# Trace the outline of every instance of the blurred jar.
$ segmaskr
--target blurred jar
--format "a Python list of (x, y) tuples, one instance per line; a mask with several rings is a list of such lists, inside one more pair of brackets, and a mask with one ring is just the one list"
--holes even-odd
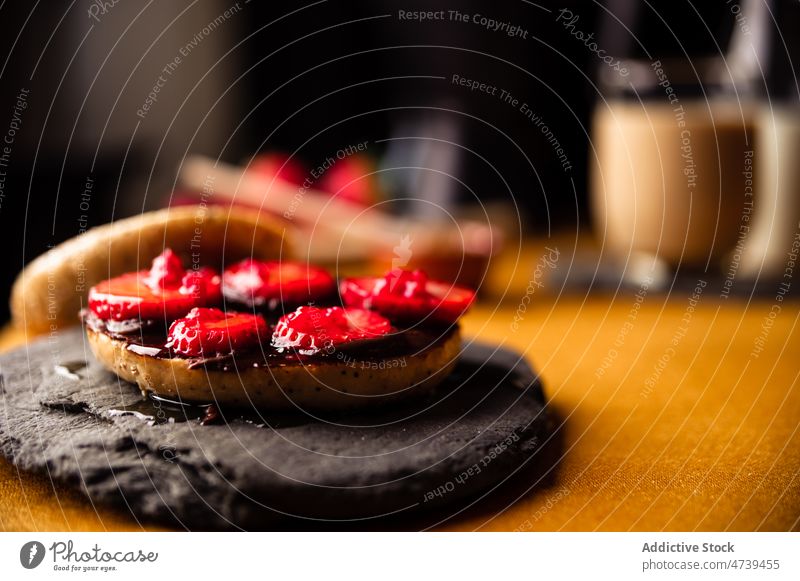
[(743, 76), (759, 86), (765, 93), (759, 108), (757, 138), (759, 158), (759, 171), (756, 185), (758, 196), (752, 228), (743, 246), (741, 261), (741, 274), (752, 279), (779, 279), (783, 282), (791, 282), (800, 244), (800, 165), (797, 161), (797, 152), (800, 147), (800, 91), (797, 80), (800, 75), (800, 3), (789, 0), (776, 0), (768, 4), (750, 0), (745, 6), (751, 34), (740, 32), (734, 43), (740, 45)]
[(713, 69), (711, 60), (681, 61), (627, 62), (631, 76), (622, 82), (607, 79), (604, 90), (607, 99), (597, 103), (592, 123), (591, 200), (594, 226), (605, 250), (627, 263), (629, 257), (645, 255), (673, 268), (680, 266), (705, 267), (729, 253), (738, 240), (744, 205), (753, 202), (753, 109), (751, 105), (714, 95), (713, 82), (703, 78), (704, 71)]

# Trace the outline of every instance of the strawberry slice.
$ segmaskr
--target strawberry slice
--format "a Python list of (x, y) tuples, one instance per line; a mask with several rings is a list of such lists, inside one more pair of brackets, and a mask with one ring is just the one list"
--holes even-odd
[(171, 249), (167, 248), (160, 255), (153, 259), (150, 270), (143, 281), (154, 293), (161, 289), (174, 288), (181, 282), (185, 272), (180, 259)]
[(292, 349), (303, 355), (313, 355), (323, 351), (327, 354), (332, 354), (337, 346), (349, 343), (378, 339), (392, 332), (392, 327), (390, 321), (377, 313), (361, 309), (344, 309), (340, 307), (319, 308), (308, 306), (301, 306), (295, 311), (280, 318), (275, 327), (272, 337), (272, 345), (280, 352)]
[(434, 322), (453, 323), (470, 307), (475, 298), (475, 293), (468, 289), (441, 282), (428, 280), (427, 275), (421, 270), (410, 271), (398, 270), (377, 278), (351, 278), (343, 280), (340, 286), (340, 293), (344, 304), (349, 307), (355, 307), (375, 310), (393, 320), (409, 322), (420, 322), (429, 318)]
[(378, 198), (379, 185), (377, 177), (375, 164), (367, 156), (360, 154), (355, 154), (338, 161), (324, 173), (319, 183), (319, 189), (334, 195), (339, 199), (346, 200), (364, 206), (369, 206), (377, 202)]
[(247, 170), (257, 173), (270, 180), (277, 179), (283, 180), (296, 185), (301, 185), (306, 178), (307, 173), (302, 163), (295, 157), (290, 157), (284, 153), (276, 152), (269, 152), (256, 155)]
[(261, 337), (267, 336), (268, 326), (261, 316), (235, 312), (225, 312), (215, 308), (199, 308), (195, 307), (185, 317), (175, 320), (171, 325), (168, 332), (168, 341), (164, 346), (176, 353), (189, 357), (208, 356), (234, 351), (258, 344)]
[(194, 297), (197, 302), (209, 304), (221, 301), (221, 279), (214, 270), (208, 267), (202, 267), (200, 268), (187, 270), (181, 280), (181, 285), (178, 292)]
[(202, 268), (195, 270), (184, 270), (177, 256), (167, 248), (162, 254), (155, 258), (151, 269), (122, 275), (99, 283), (90, 289), (88, 300), (89, 309), (99, 318), (105, 320), (146, 319), (161, 319), (172, 320), (184, 314), (192, 308), (217, 302), (221, 299), (220, 278), (212, 269)]
[(321, 268), (302, 263), (292, 262), (264, 261), (248, 259), (227, 268), (223, 274), (223, 293), (226, 299), (252, 306), (268, 305), (271, 309), (281, 303), (294, 305), (311, 302), (334, 293), (336, 285), (334, 280), (328, 272)]

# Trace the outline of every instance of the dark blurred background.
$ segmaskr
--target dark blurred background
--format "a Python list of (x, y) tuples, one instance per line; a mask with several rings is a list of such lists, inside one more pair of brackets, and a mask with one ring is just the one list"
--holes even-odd
[[(145, 6), (132, 2), (4, 3), (0, 9), (0, 77), (0, 133), (5, 133), (17, 111), (14, 134), (7, 155), (0, 218), (6, 261), (0, 282), (3, 297), (23, 264), (53, 245), (94, 225), (163, 205), (176, 180), (178, 167), (189, 152), (238, 163), (265, 149), (279, 149), (314, 164), (347, 144), (369, 141), (369, 152), (387, 169), (385, 178), (394, 195), (439, 196), (437, 202), (455, 205), (482, 202), (516, 202), (526, 231), (586, 225), (589, 113), (602, 94), (597, 84), (600, 60), (574, 32), (593, 33), (609, 55), (640, 58), (644, 39), (648, 58), (694, 58), (724, 50), (736, 18), (726, 2), (659, 2), (658, 14), (645, 3), (564, 1), (559, 3), (410, 1), (286, 3), (211, 1), (184, 3), (157, 0)], [(551, 131), (569, 162), (566, 168), (551, 139), (521, 113), (519, 104), (525, 103)], [(414, 176), (414, 171), (391, 168), (426, 164), (457, 176), (458, 180)], [(399, 11), (445, 11), (445, 19), (421, 22), (399, 18)], [(453, 84), (453, 74), (498, 87), (494, 95)], [(477, 14), (517, 28), (492, 30), (471, 18)], [(422, 150), (399, 137), (429, 137), (439, 146)], [(160, 76), (165, 79), (148, 111), (138, 114)], [(559, 15), (562, 8), (579, 17), (569, 29)], [(499, 97), (503, 89), (519, 101), (513, 106)], [(449, 18), (455, 5), (470, 21)], [(163, 71), (177, 56), (182, 60), (172, 71)], [(9, 317), (3, 300), (0, 319)]]

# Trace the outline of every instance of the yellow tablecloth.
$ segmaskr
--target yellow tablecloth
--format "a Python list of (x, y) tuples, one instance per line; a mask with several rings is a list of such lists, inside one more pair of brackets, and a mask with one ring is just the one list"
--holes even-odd
[[(651, 292), (639, 302), (634, 294), (557, 295), (534, 292), (529, 306), (518, 311), (535, 263), (528, 261), (515, 270), (507, 295), (497, 309), (487, 300), (464, 319), (465, 334), (524, 351), (542, 375), (549, 402), (561, 425), (560, 459), (550, 480), (519, 497), (526, 487), (492, 500), (489, 507), (446, 520), (439, 528), (457, 530), (800, 530), (800, 384), (800, 334), (797, 328), (800, 303), (724, 298), (710, 283), (695, 302), (690, 291), (674, 291), (669, 297)], [(126, 514), (91, 505), (84, 497), (39, 475), (21, 474), (7, 462), (0, 460), (0, 528), (7, 530), (129, 530), (143, 527)], [(0, 348), (8, 348), (22, 339), (11, 330), (0, 337)], [(501, 269), (493, 284), (504, 289), (509, 279)]]

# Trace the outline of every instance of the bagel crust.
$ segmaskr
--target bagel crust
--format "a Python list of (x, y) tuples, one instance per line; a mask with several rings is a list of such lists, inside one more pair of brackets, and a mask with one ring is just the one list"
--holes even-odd
[(31, 334), (47, 333), (79, 323), (78, 315), (89, 288), (103, 280), (149, 267), (151, 260), (168, 247), (183, 257), (186, 264), (199, 264), (220, 269), (224, 260), (237, 260), (250, 257), (267, 260), (281, 258), (288, 250), (284, 242), (284, 228), (273, 218), (253, 210), (224, 208), (200, 205), (171, 208), (142, 214), (96, 227), (51, 249), (28, 264), (16, 280), (11, 291), (10, 306), (13, 324)]
[(143, 394), (150, 392), (163, 397), (241, 407), (255, 407), (267, 410), (340, 410), (367, 407), (429, 392), (443, 381), (453, 369), (461, 349), (460, 333), (457, 326), (432, 344), (411, 355), (364, 360), (350, 359), (345, 362), (334, 356), (328, 359), (294, 360), (280, 360), (268, 365), (239, 367), (231, 360), (230, 369), (223, 370), (213, 366), (198, 365), (196, 360), (180, 358), (165, 358), (146, 355), (132, 351), (128, 342), (87, 327), (88, 340), (95, 357), (124, 380), (137, 384)]

